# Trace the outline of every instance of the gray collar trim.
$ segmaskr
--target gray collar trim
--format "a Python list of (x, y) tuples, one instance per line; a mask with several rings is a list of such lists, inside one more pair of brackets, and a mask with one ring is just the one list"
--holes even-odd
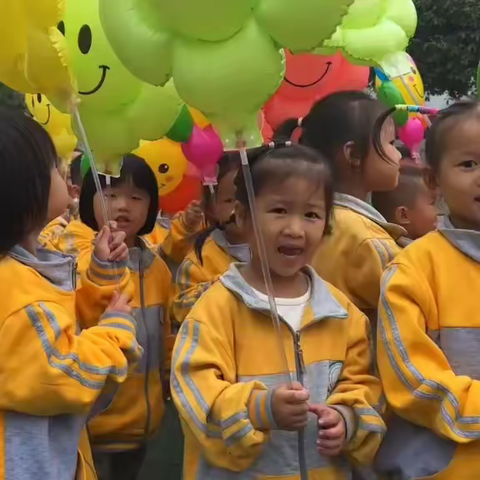
[[(338, 302), (331, 293), (325, 281), (320, 278), (311, 267), (306, 267), (303, 272), (309, 276), (311, 283), (311, 293), (310, 305), (313, 312), (314, 322), (325, 318), (331, 318), (344, 319), (348, 317), (348, 313)], [(270, 308), (268, 302), (262, 301), (254, 292), (252, 288), (244, 279), (238, 269), (241, 264), (232, 264), (229, 269), (220, 279), (223, 285), (245, 303), (245, 305), (251, 309), (270, 315)]]
[(395, 239), (408, 235), (404, 228), (398, 225), (390, 223), (374, 208), (370, 204), (348, 194), (335, 193), (334, 198), (334, 205), (347, 208), (369, 219), (384, 229)]
[(440, 233), (454, 246), (463, 253), (480, 264), (480, 232), (469, 230), (458, 229), (454, 227), (447, 215), (445, 215), (441, 219), (437, 228)]
[(244, 244), (232, 245), (228, 243), (225, 233), (221, 229), (217, 229), (212, 232), (212, 237), (215, 243), (222, 249), (232, 257), (242, 263), (247, 263), (251, 260), (251, 255), (250, 248), (248, 244)]
[(140, 270), (140, 262), (142, 262), (143, 272), (149, 269), (153, 263), (155, 259), (155, 254), (152, 252), (143, 239), (139, 238), (139, 242), (141, 242), (141, 246), (134, 247), (129, 249), (129, 257), (127, 265), (130, 270), (138, 273)]
[(8, 255), (15, 260), (30, 268), (32, 268), (58, 288), (68, 292), (75, 291), (76, 285), (76, 270), (75, 259), (71, 256), (39, 247), (35, 256), (17, 244), (10, 251)]

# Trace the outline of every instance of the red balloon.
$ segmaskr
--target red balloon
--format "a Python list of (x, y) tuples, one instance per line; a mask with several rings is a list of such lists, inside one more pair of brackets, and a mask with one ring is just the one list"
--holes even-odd
[(201, 200), (202, 196), (202, 183), (200, 178), (186, 175), (176, 189), (172, 192), (164, 196), (160, 197), (159, 204), (161, 210), (169, 214), (173, 214), (185, 210), (189, 203), (194, 200)]
[(286, 120), (290, 118), (299, 118), (307, 115), (314, 103), (335, 91), (356, 90), (362, 90), (368, 87), (369, 68), (352, 65), (339, 53), (332, 56), (323, 56), (310, 54), (294, 55), (286, 51), (287, 64), (285, 78), (277, 92), (264, 107), (265, 118), (272, 128), (276, 129)]

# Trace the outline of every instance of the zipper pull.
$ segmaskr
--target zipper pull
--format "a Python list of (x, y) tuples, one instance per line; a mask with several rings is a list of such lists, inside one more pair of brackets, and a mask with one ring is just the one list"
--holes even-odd
[(300, 332), (298, 331), (296, 332), (295, 333), (295, 350), (298, 358), (301, 371), (302, 371), (303, 374), (306, 370), (303, 353), (303, 351), (300, 344)]

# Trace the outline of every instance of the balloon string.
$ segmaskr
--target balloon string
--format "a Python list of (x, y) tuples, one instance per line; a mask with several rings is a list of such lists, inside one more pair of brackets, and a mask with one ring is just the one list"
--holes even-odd
[(96, 164), (87, 136), (77, 105), (74, 104), (72, 105), (73, 115), (79, 129), (81, 139), (86, 149), (92, 174), (94, 181), (95, 186), (100, 198), (101, 207), (104, 225), (109, 225), (109, 218), (107, 206), (103, 192), (99, 176), (98, 170)]
[(241, 161), (242, 170), (245, 182), (254, 231), (255, 236), (260, 256), (262, 270), (269, 303), (272, 320), (275, 330), (284, 373), (286, 378), (286, 383), (289, 388), (292, 388), (291, 376), (284, 344), (283, 339), (281, 324), (273, 292), (273, 288), (264, 240), (259, 225), (259, 221), (257, 211), (252, 179), (248, 160), (248, 156), (245, 147), (241, 147), (239, 150)]
[[(412, 99), (414, 100), (416, 105), (421, 106), (416, 100), (417, 96), (414, 93), (410, 86), (405, 80), (404, 76), (399, 77), (405, 88), (408, 92)], [(431, 127), (431, 122), (427, 115), (424, 115), (425, 122), (427, 123), (427, 127)]]

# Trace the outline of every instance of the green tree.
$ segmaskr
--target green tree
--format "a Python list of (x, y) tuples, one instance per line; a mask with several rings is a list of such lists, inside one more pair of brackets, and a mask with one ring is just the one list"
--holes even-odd
[(411, 42), (409, 52), (415, 60), (424, 80), (426, 91), (430, 94), (442, 94), (446, 93), (455, 98), (470, 94), (476, 91), (476, 73), (478, 64), (480, 60), (480, 0), (414, 0), (417, 9), (419, 20), (418, 28), (415, 37)]
[(23, 95), (11, 89), (4, 84), (0, 83), (0, 106), (4, 106), (24, 111), (26, 110), (26, 108)]

